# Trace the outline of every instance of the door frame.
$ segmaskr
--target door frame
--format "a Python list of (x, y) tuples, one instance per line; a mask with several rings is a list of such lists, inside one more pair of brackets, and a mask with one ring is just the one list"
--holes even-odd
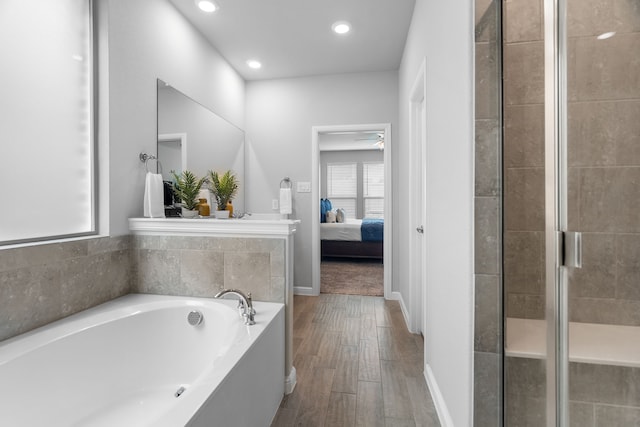
[(392, 253), (392, 223), (393, 217), (392, 188), (393, 184), (392, 177), (392, 136), (390, 123), (375, 123), (370, 124), (336, 125), (312, 126), (312, 157), (311, 162), (312, 196), (312, 220), (311, 224), (312, 230), (312, 284), (311, 295), (320, 295), (320, 263), (321, 259), (320, 242), (320, 169), (319, 164), (320, 160), (319, 139), (320, 134), (331, 132), (359, 132), (373, 130), (383, 130), (385, 134), (384, 163), (384, 175), (385, 179), (384, 200), (383, 252), (384, 262), (384, 299), (391, 299), (392, 268), (393, 264)]
[[(180, 145), (181, 149), (181, 157), (182, 171), (187, 170), (187, 133), (167, 133), (165, 134), (158, 134), (157, 139), (157, 143), (163, 143), (167, 142), (178, 141)], [(158, 146), (157, 151), (158, 155), (159, 148)], [(161, 167), (158, 161), (158, 167)], [(162, 160), (160, 158), (160, 163)]]
[(567, 180), (566, 173), (567, 157), (566, 153), (567, 137), (567, 71), (566, 2), (559, 0), (544, 0), (544, 56), (545, 154), (545, 318), (547, 323), (546, 390), (547, 426), (568, 426), (569, 380), (568, 343), (568, 281), (567, 270), (563, 267), (562, 252), (562, 233), (567, 230), (567, 213), (566, 198)]
[[(410, 148), (411, 155), (410, 170), (410, 187), (409, 192), (411, 199), (409, 230), (410, 242), (412, 248), (420, 244), (422, 259), (417, 259), (413, 253), (409, 260), (410, 281), (409, 290), (409, 312), (407, 317), (410, 331), (414, 333), (426, 331), (427, 284), (426, 255), (427, 248), (426, 221), (427, 192), (426, 173), (427, 146), (426, 131), (426, 58), (424, 58), (414, 81), (410, 94), (409, 114)], [(416, 228), (419, 223), (425, 231), (421, 235), (417, 233)], [(422, 181), (420, 185), (416, 185), (416, 177)], [(419, 281), (414, 280), (419, 270)], [(422, 199), (419, 205), (413, 201)], [(416, 194), (420, 190), (420, 195)]]

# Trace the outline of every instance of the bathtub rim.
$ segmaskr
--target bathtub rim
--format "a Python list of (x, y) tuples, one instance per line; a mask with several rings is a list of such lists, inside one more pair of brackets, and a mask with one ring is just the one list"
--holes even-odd
[[(225, 306), (234, 311), (238, 300), (230, 299), (217, 299), (213, 298), (135, 293), (130, 293), (78, 312), (25, 332), (16, 336), (0, 341), (0, 366), (16, 357), (68, 336), (105, 324), (112, 320), (133, 316), (141, 312), (140, 307), (152, 305), (154, 310), (173, 306), (170, 301), (180, 302), (187, 307), (202, 307), (207, 301)], [(281, 303), (263, 302), (256, 302), (254, 306), (259, 307), (265, 303), (265, 307), (274, 306), (285, 306)], [(84, 324), (81, 328), (77, 328), (77, 324)], [(93, 322), (88, 321), (95, 317)]]

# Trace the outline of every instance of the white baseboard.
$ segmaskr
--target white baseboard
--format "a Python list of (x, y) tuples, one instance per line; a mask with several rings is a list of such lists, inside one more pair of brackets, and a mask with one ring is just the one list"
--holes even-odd
[(292, 366), (289, 376), (285, 377), (285, 394), (287, 395), (292, 393), (297, 383), (297, 376), (295, 367)]
[(433, 399), (441, 426), (442, 427), (454, 427), (453, 421), (446, 405), (444, 398), (441, 393), (437, 384), (437, 382), (429, 365), (425, 363), (424, 375), (430, 392)]
[(293, 291), (294, 289), (294, 295), (299, 295), (316, 296), (313, 291), (313, 287), (308, 287), (294, 286)]
[(392, 300), (401, 300), (402, 298), (401, 293), (397, 291), (392, 291), (388, 297), (387, 299)]
[(400, 305), (404, 320), (408, 330), (413, 333), (411, 326), (411, 323), (409, 318), (409, 314), (408, 310), (401, 293), (395, 291), (391, 293), (391, 298), (389, 299), (398, 300)]

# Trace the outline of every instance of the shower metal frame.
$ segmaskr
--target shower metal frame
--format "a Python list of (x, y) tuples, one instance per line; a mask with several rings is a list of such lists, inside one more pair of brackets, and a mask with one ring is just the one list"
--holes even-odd
[(568, 306), (568, 279), (567, 268), (564, 264), (565, 235), (568, 231), (567, 201), (567, 67), (566, 0), (544, 0), (544, 58), (545, 176), (545, 290), (546, 297), (545, 312), (547, 327), (546, 379), (547, 427), (563, 427), (569, 425), (569, 415), (568, 411), (569, 391), (568, 329), (569, 325)]

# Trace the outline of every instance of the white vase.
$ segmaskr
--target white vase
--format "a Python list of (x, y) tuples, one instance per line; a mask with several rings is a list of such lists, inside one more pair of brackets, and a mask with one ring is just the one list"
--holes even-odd
[(215, 218), (220, 219), (228, 219), (229, 217), (229, 211), (227, 210), (216, 210), (214, 214)]
[(196, 218), (198, 215), (198, 210), (189, 210), (182, 207), (181, 211), (183, 219), (184, 218)]

